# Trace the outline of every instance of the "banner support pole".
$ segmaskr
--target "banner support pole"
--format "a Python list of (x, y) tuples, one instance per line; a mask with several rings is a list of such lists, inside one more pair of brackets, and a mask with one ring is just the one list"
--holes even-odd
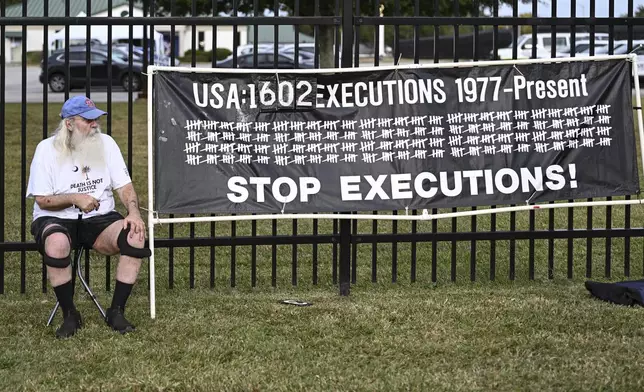
[(155, 268), (154, 227), (155, 223), (154, 216), (154, 194), (153, 147), (154, 138), (153, 137), (153, 88), (153, 75), (155, 72), (155, 66), (148, 65), (147, 72), (147, 103), (148, 119), (147, 123), (148, 133), (148, 212), (147, 218), (148, 224), (148, 242), (151, 255), (149, 258), (149, 296), (150, 316), (151, 320), (156, 318), (156, 297)]

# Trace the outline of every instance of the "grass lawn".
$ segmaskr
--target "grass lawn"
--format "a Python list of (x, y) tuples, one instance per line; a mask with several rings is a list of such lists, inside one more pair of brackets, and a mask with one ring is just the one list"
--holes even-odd
[[(78, 302), (87, 327), (71, 340), (60, 342), (53, 338), (54, 327), (43, 326), (54, 301), (52, 292), (41, 294), (42, 266), (36, 252), (4, 254), (4, 295), (0, 295), (1, 348), (0, 353), (0, 390), (393, 390), (631, 390), (641, 388), (644, 378), (639, 374), (644, 337), (641, 309), (615, 306), (591, 299), (583, 288), (587, 250), (585, 239), (571, 241), (572, 253), (568, 252), (569, 240), (535, 240), (535, 281), (528, 280), (529, 241), (496, 241), (496, 280), (490, 283), (490, 242), (480, 242), (475, 251), (477, 283), (469, 283), (471, 243), (438, 243), (437, 285), (431, 281), (431, 243), (417, 244), (417, 283), (410, 284), (411, 244), (378, 245), (378, 284), (371, 284), (372, 245), (359, 245), (356, 254), (356, 283), (349, 298), (340, 297), (332, 281), (332, 245), (319, 245), (318, 265), (319, 285), (312, 285), (312, 246), (298, 246), (297, 288), (292, 286), (292, 246), (277, 246), (276, 288), (271, 287), (271, 246), (257, 246), (257, 287), (251, 287), (250, 247), (236, 247), (236, 288), (230, 288), (230, 247), (214, 249), (215, 289), (209, 289), (211, 248), (194, 249), (194, 290), (189, 290), (190, 249), (173, 249), (175, 289), (168, 289), (168, 249), (157, 250), (157, 320), (149, 319), (146, 265), (128, 307), (128, 315), (140, 330), (126, 337), (113, 334), (104, 325), (90, 300), (82, 295)], [(28, 231), (33, 201), (27, 200), (26, 216), (20, 214), (28, 171), (21, 173), (22, 148), (28, 163), (43, 134), (43, 105), (29, 103), (23, 122), (20, 104), (5, 104), (4, 241), (32, 240)], [(132, 117), (133, 142), (128, 146), (128, 104), (113, 104), (110, 131), (125, 153), (132, 148), (132, 175), (143, 206), (147, 206), (147, 140), (145, 100), (134, 103)], [(633, 238), (627, 253), (625, 239), (592, 240), (593, 277), (602, 279), (607, 258), (606, 243), (610, 244), (611, 280), (623, 279), (625, 264), (629, 263), (632, 277), (642, 276), (644, 249), (641, 238)], [(554, 229), (641, 226), (644, 216), (641, 206), (632, 206), (628, 220), (625, 207), (593, 208), (592, 222), (587, 222), (586, 209), (575, 209), (570, 223), (567, 209), (554, 211)], [(105, 291), (106, 265), (113, 277), (116, 260), (92, 255), (91, 283), (104, 306), (109, 305), (111, 293)], [(472, 231), (472, 218), (437, 221), (437, 231)], [(278, 223), (278, 235), (312, 234), (312, 221), (302, 220), (294, 234), (290, 220)], [(55, 129), (60, 103), (48, 105), (48, 131)], [(550, 212), (536, 213), (535, 230), (548, 230)], [(510, 230), (513, 224), (508, 213), (496, 217), (496, 231)], [(314, 302), (312, 307), (296, 307), (277, 303), (289, 297)], [(516, 213), (515, 229), (529, 229), (528, 213)], [(479, 232), (491, 229), (491, 216), (481, 216), (475, 221)], [(189, 236), (190, 224), (174, 225), (174, 237)], [(516, 255), (516, 279), (508, 280), (510, 252)], [(230, 236), (231, 223), (217, 223), (216, 236)], [(392, 252), (398, 254), (397, 283), (392, 285)], [(250, 235), (251, 223), (237, 223), (236, 235)], [(196, 236), (210, 236), (211, 224), (197, 224)], [(378, 232), (392, 233), (392, 221), (379, 221)], [(359, 222), (358, 233), (372, 233), (372, 221)], [(320, 221), (319, 234), (332, 233), (332, 222)], [(168, 225), (155, 227), (157, 238), (168, 238)], [(271, 222), (259, 222), (258, 233), (271, 234)], [(432, 222), (418, 222), (418, 232), (432, 232)], [(411, 232), (411, 222), (398, 222), (397, 232)], [(21, 294), (20, 270), (26, 268), (25, 294)], [(457, 282), (449, 281), (454, 253)], [(572, 260), (573, 280), (567, 280), (567, 259)], [(549, 249), (555, 267), (549, 272)]]
[[(87, 327), (67, 341), (53, 339), (53, 327), (43, 327), (54, 300), (37, 294), (4, 296), (0, 299), (1, 311), (0, 390), (134, 390), (318, 391), (471, 390), (614, 390), (633, 391), (644, 387), (644, 377), (640, 373), (644, 360), (641, 353), (644, 348), (644, 309), (620, 307), (589, 298), (581, 284), (565, 282), (455, 284), (438, 287), (402, 284), (393, 287), (358, 285), (349, 297), (339, 297), (331, 287), (317, 289), (243, 290), (178, 289), (159, 293), (159, 314), (156, 320), (148, 319), (145, 289), (140, 285), (129, 304), (127, 313), (139, 330), (123, 337), (108, 330), (88, 298), (78, 302)], [(289, 297), (313, 302), (311, 307), (298, 307), (277, 303)], [(110, 297), (102, 291), (101, 299), (105, 304)]]

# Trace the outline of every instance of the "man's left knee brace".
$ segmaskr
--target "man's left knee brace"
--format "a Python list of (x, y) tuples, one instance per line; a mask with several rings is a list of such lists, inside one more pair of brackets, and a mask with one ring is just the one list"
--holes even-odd
[(121, 231), (117, 240), (117, 244), (120, 250), (121, 255), (133, 257), (137, 258), (141, 258), (150, 257), (151, 253), (150, 249), (146, 248), (136, 248), (132, 246), (128, 243), (127, 238), (130, 229), (129, 227)]

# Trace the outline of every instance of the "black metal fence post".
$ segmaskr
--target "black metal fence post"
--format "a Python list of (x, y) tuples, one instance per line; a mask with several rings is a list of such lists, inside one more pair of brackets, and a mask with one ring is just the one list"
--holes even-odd
[[(345, 296), (350, 295), (350, 271), (352, 238), (351, 227), (351, 221), (348, 219), (340, 219), (340, 244), (339, 281), (340, 295)], [(342, 49), (341, 68), (348, 68), (352, 67), (353, 55), (354, 22), (353, 19), (353, 0), (343, 0), (342, 15)]]
[(347, 219), (340, 219), (340, 249), (339, 272), (339, 287), (341, 296), (348, 296), (350, 293), (350, 272), (351, 250), (351, 240), (352, 236), (351, 229), (351, 220)]

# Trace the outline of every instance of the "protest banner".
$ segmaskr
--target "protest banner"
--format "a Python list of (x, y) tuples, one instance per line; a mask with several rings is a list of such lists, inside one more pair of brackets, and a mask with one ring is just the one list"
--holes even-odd
[(559, 62), (461, 66), (452, 68), (410, 67), (258, 72), (216, 69), (204, 73), (168, 68), (155, 72), (153, 80), (154, 210), (159, 213), (313, 213), (434, 208), (532, 203), (636, 194), (639, 189), (633, 118), (631, 63), (623, 58), (615, 59)]

